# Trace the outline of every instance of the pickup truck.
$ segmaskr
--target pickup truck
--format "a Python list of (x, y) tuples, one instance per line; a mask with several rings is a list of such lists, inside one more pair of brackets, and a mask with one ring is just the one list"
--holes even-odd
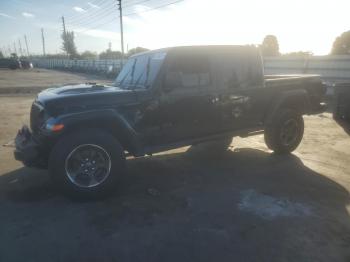
[(30, 129), (24, 126), (19, 132), (15, 140), (16, 148), (14, 154), (16, 159), (21, 161), (27, 166), (47, 168), (55, 184), (65, 192), (78, 197), (94, 197), (101, 196), (113, 191), (121, 176), (125, 172), (126, 154), (136, 157), (148, 155), (158, 152), (208, 141), (231, 139), (235, 136), (247, 136), (264, 133), (267, 147), (279, 154), (289, 153), (296, 149), (302, 139), (304, 130), (303, 115), (317, 113), (323, 110), (322, 99), (325, 92), (325, 87), (318, 76), (311, 75), (273, 76), (265, 76), (262, 59), (257, 48), (249, 46), (191, 46), (160, 49), (134, 55), (128, 60), (112, 85), (104, 85), (89, 83), (51, 88), (39, 93), (32, 105), (30, 116)]

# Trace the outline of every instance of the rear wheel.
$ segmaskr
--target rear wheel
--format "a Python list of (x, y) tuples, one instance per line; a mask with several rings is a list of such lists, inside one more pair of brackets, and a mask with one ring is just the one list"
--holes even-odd
[(301, 141), (303, 136), (304, 130), (304, 122), (302, 117), (299, 113), (294, 110), (288, 109), (283, 109), (278, 113), (277, 113), (270, 123), (266, 127), (264, 136), (266, 145), (272, 150), (277, 153), (289, 153), (293, 151), (297, 148)]
[(342, 114), (341, 114), (339, 102), (341, 97), (337, 92), (335, 95), (334, 93), (333, 108), (333, 117), (336, 121), (337, 120), (342, 118)]
[(57, 142), (50, 155), (49, 162), (49, 170), (55, 185), (71, 196), (86, 198), (95, 198), (105, 196), (110, 193), (115, 189), (119, 179), (125, 171), (125, 159), (122, 147), (114, 137), (104, 131), (96, 129), (90, 129), (83, 132), (75, 132), (64, 137)]

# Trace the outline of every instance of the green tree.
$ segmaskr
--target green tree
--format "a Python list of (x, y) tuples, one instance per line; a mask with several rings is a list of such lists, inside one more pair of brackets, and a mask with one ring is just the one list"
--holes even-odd
[(4, 58), (4, 56), (1, 50), (0, 52), (0, 58)]
[(80, 58), (83, 59), (96, 59), (97, 55), (97, 53), (95, 52), (89, 51), (87, 50), (80, 54)]
[(283, 54), (283, 56), (296, 57), (309, 57), (313, 56), (313, 53), (309, 51), (299, 51), (297, 52), (292, 52)]
[(107, 51), (102, 52), (99, 54), (99, 58), (104, 60), (107, 59), (121, 59), (122, 57), (122, 53), (118, 51), (113, 51), (110, 49), (105, 50)]
[(276, 56), (280, 55), (279, 50), (279, 46), (278, 41), (276, 36), (272, 35), (267, 35), (264, 39), (261, 46), (261, 51), (263, 56)]
[(127, 55), (128, 57), (133, 55), (139, 53), (147, 51), (149, 51), (149, 49), (141, 47), (135, 47), (137, 48), (133, 48), (129, 50)]
[(350, 54), (350, 31), (347, 31), (343, 33), (338, 37), (334, 41), (331, 53), (333, 55), (341, 55)]
[(65, 33), (63, 32), (61, 36), (63, 41), (62, 48), (62, 50), (66, 52), (71, 59), (77, 57), (78, 53), (77, 54), (77, 49), (74, 40), (74, 32), (72, 31), (68, 31)]
[[(63, 59), (67, 58), (67, 55), (64, 53), (58, 53), (54, 54), (46, 54), (46, 58), (55, 59)], [(38, 55), (40, 56), (35, 56), (38, 58), (42, 58), (42, 55)]]

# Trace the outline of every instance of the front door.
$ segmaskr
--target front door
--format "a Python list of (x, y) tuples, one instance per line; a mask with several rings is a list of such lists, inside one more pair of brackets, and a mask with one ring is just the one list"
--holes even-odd
[(163, 115), (161, 127), (162, 131), (162, 143), (173, 143), (184, 140), (198, 138), (211, 132), (212, 126), (210, 122), (212, 110), (210, 107), (211, 101), (207, 91), (213, 86), (213, 80), (208, 55), (197, 52), (183, 52), (169, 57), (169, 62), (167, 65), (160, 100), (160, 109)]

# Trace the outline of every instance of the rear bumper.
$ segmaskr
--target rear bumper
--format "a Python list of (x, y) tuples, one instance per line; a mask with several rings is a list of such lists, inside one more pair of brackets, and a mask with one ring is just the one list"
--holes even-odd
[(40, 147), (38, 142), (36, 142), (32, 134), (27, 126), (23, 126), (18, 132), (16, 137), (15, 140), (15, 146), (14, 155), (15, 159), (22, 162), (25, 166), (34, 167), (41, 167), (41, 168), (45, 166), (41, 156), (40, 155)]

